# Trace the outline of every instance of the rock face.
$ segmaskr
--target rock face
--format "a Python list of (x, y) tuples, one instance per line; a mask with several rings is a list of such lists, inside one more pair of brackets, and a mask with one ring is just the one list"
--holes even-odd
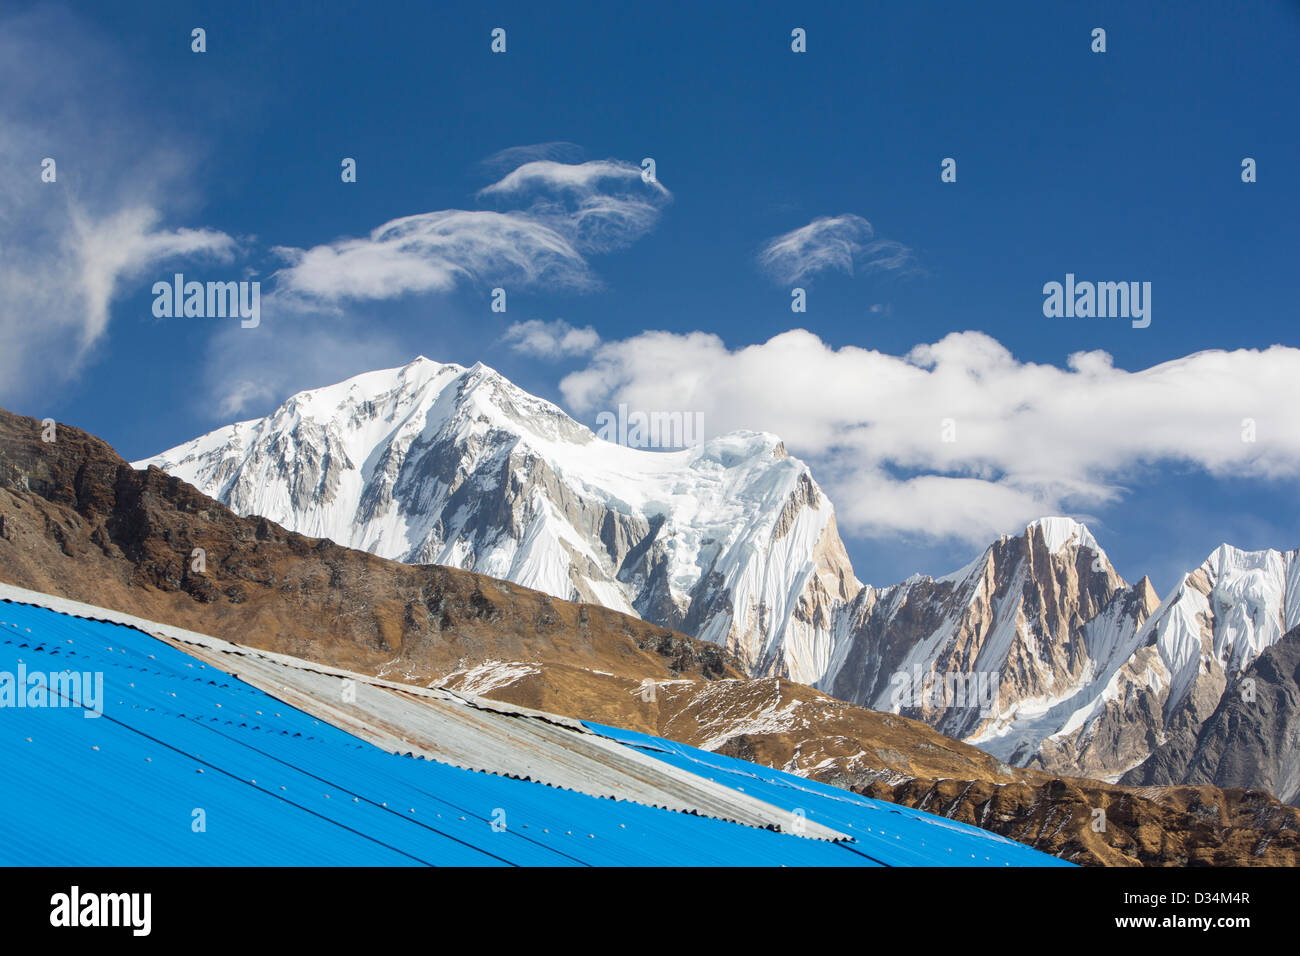
[(1004, 536), (968, 567), (942, 578), (917, 577), (883, 590), (864, 588), (839, 616), (831, 665), (817, 685), (843, 699), (921, 719), (949, 735), (965, 739), (1010, 762), (1028, 762), (1047, 738), (1057, 733), (1099, 696), (1105, 683), (1133, 654), (1138, 628), (1156, 604), (1148, 581), (1127, 587), (1085, 526), (1062, 517), (1033, 522), (1021, 536)]
[[(60, 424), (54, 444), (41, 442), (42, 423), (0, 411), (0, 580), (310, 660), (405, 682), (452, 687), (562, 714), (651, 732), (974, 823), (1079, 863), (1117, 865), (1210, 863), (1296, 865), (1300, 860), (1300, 813), (1260, 792), (1183, 787), (1132, 789), (1019, 769), (907, 717), (867, 710), (781, 678), (747, 679), (721, 648), (596, 605), (569, 603), (538, 591), (453, 568), (406, 565), (290, 532), (263, 518), (242, 518), (192, 487), (157, 470), (134, 471), (101, 440)], [(1103, 833), (1091, 827), (1099, 806), (1110, 823)], [(204, 564), (196, 569), (194, 548), (203, 549)]]
[(1196, 735), (1180, 734), (1164, 744), (1141, 766), (1121, 778), (1124, 783), (1143, 785), (1178, 780), (1190, 783), (1211, 783), (1220, 787), (1260, 786), (1289, 804), (1300, 805), (1300, 628), (1295, 628), (1264, 652), (1236, 679), (1231, 682), (1211, 715), (1202, 723)]
[[(340, 384), (297, 394), (265, 419), (231, 425), (147, 460), (245, 515), (260, 515), (296, 531), (400, 561), (473, 570), (561, 598), (601, 605), (726, 648), (748, 675), (786, 677), (856, 704), (913, 717), (1016, 766), (1116, 780), (1161, 750), (1192, 753), (1202, 727), (1246, 668), (1300, 621), (1300, 563), (1295, 552), (1245, 552), (1223, 545), (1160, 602), (1146, 577), (1131, 586), (1120, 577), (1087, 527), (1068, 518), (1046, 517), (994, 542), (969, 566), (938, 579), (917, 576), (887, 588), (864, 587), (857, 581), (836, 528), (834, 510), (806, 467), (772, 435), (742, 431), (676, 452), (647, 451), (604, 442), (553, 405), (524, 392), (481, 364), (468, 369), (419, 359), (402, 368), (363, 374)], [(1171, 758), (1149, 768), (1164, 783), (1180, 782), (1157, 769), (1191, 765)]]
[[(1271, 551), (1245, 552), (1223, 544), (1195, 571), (1186, 575), (1138, 633), (1139, 649), (1107, 688), (1108, 707), (1096, 725), (1098, 733), (1119, 736), (1136, 722), (1150, 729), (1150, 753), (1163, 752), (1164, 758), (1128, 769), (1153, 783), (1206, 781), (1218, 774), (1192, 774), (1192, 766), (1172, 757), (1176, 753), (1197, 753), (1211, 717), (1233, 694), (1254, 664), (1300, 622), (1300, 553)], [(1289, 751), (1290, 771), (1267, 772), (1267, 763), (1237, 766), (1237, 785), (1269, 786), (1289, 780), (1296, 771), (1295, 746), (1282, 737), (1262, 736), (1247, 743), (1244, 733), (1252, 721), (1239, 723), (1237, 740), (1248, 754), (1274, 750)], [(1258, 710), (1253, 725), (1264, 735), (1283, 731), (1263, 715), (1264, 698), (1259, 698), (1237, 711)], [(1166, 774), (1179, 769), (1177, 777)]]
[[(878, 782), (854, 790), (979, 826), (1076, 863), (1115, 866), (1228, 866), (1263, 865), (1295, 866), (1300, 857), (1300, 810), (1280, 804), (1261, 791), (1221, 790), (1211, 787), (1129, 788), (1079, 779), (1055, 778), (1033, 784), (951, 779), (911, 781), (893, 786)], [(1105, 826), (1099, 833), (1093, 825), (1104, 818)]]
[(776, 674), (811, 683), (825, 666), (833, 609), (858, 591), (830, 506), (803, 463), (789, 456), (774, 435), (737, 432), (676, 453), (649, 451), (606, 442), (547, 402), (530, 395), (481, 364), (469, 369), (419, 358), (406, 367), (360, 375), (340, 384), (295, 395), (266, 419), (231, 425), (142, 462), (182, 478), (242, 515), (260, 515), (294, 530), (407, 563), (435, 563), (479, 572), (570, 600), (597, 603), (726, 647), (753, 673)]
[[(1152, 783), (1228, 782), (1230, 777), (1192, 776), (1190, 763), (1171, 756), (1195, 752), (1204, 724), (1252, 662), (1300, 620), (1300, 569), (1296, 552), (1245, 552), (1223, 545), (1159, 603), (1147, 578), (1130, 587), (1118, 575), (1085, 526), (1057, 517), (1032, 523), (1021, 536), (1002, 538), (969, 567), (941, 579), (919, 578), (879, 591), (865, 587), (840, 618), (831, 669), (817, 685), (840, 698), (921, 719), (1016, 766), (1116, 780), (1164, 749), (1168, 756), (1149, 765), (1140, 779)], [(1230, 785), (1268, 786), (1245, 767)], [(1252, 747), (1272, 746), (1262, 737)]]

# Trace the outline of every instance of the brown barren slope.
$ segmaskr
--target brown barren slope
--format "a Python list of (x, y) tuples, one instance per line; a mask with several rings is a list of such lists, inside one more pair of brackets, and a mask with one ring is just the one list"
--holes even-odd
[[(43, 442), (41, 423), (0, 410), (0, 580), (266, 649), (401, 681), (443, 685), (549, 711), (661, 735), (969, 822), (1083, 864), (1295, 864), (1300, 861), (1300, 812), (1258, 792), (1200, 787), (1130, 788), (1012, 768), (917, 721), (866, 710), (785, 680), (745, 678), (720, 648), (595, 605), (572, 603), (474, 573), (437, 566), (409, 566), (292, 533), (263, 518), (244, 518), (159, 470), (135, 471), (102, 440), (59, 424), (54, 443)], [(204, 549), (205, 569), (192, 570), (193, 549)]]
[[(60, 424), (53, 443), (42, 442), (40, 422), (0, 412), (0, 577), (9, 583), (112, 608), (252, 646), (418, 683), (485, 660), (501, 659), (573, 664), (647, 678), (740, 676), (730, 658), (718, 648), (596, 605), (576, 604), (477, 574), (439, 566), (408, 566), (293, 533), (263, 518), (241, 518), (187, 484), (156, 469), (136, 472), (102, 440)], [(203, 548), (205, 571), (193, 571), (193, 549)]]

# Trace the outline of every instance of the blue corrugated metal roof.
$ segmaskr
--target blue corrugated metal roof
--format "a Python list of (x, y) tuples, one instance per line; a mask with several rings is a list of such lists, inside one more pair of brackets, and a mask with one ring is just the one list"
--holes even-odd
[[(15, 864), (130, 865), (198, 864), (207, 865), (867, 865), (904, 862), (951, 863), (900, 844), (863, 855), (865, 841), (832, 843), (609, 799), (388, 753), (131, 627), (79, 618), (30, 605), (0, 602), (0, 673), (101, 672), (104, 684), (102, 717), (86, 718), (81, 707), (2, 707), (0, 718), (0, 862)], [(688, 749), (672, 750), (655, 741), (662, 759), (682, 760), (731, 786), (737, 772), (703, 765)], [(1055, 862), (1021, 847), (1017, 862)], [(997, 853), (1018, 845), (983, 834)], [(195, 809), (204, 812), (205, 831), (194, 832)], [(624, 742), (642, 748), (655, 739), (630, 736)], [(832, 813), (818, 805), (808, 818), (830, 819)], [(756, 775), (776, 773), (737, 761)], [(791, 796), (769, 781), (772, 796)], [(764, 792), (760, 798), (794, 809)], [(855, 811), (844, 819), (866, 820)]]

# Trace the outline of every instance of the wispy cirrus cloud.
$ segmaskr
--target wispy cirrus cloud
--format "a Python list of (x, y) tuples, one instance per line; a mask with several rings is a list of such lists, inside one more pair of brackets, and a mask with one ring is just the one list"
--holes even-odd
[(570, 165), (551, 160), (531, 160), (480, 191), (479, 196), (502, 204), (499, 210), (444, 210), (408, 216), (382, 224), (365, 237), (342, 239), (307, 249), (276, 247), (274, 251), (288, 264), (276, 273), (277, 293), (330, 303), (342, 300), (387, 299), (413, 293), (447, 292), (462, 283), (588, 290), (600, 285), (587, 258), (630, 245), (653, 227), (670, 195), (658, 182), (643, 183), (638, 166), (610, 159)]
[(277, 294), (285, 293), (326, 301), (394, 298), (411, 293), (448, 292), (461, 282), (499, 282), (583, 289), (596, 284), (586, 260), (571, 240), (546, 224), (524, 216), (488, 211), (445, 210), (408, 216), (385, 223), (363, 238), (344, 239), (306, 249), (275, 247), (274, 251), (289, 263), (275, 274)]
[(101, 219), (94, 219), (75, 205), (69, 208), (71, 228), (68, 245), (77, 265), (80, 291), (85, 305), (81, 335), (82, 348), (89, 347), (103, 334), (109, 324), (109, 306), (120, 281), (138, 278), (149, 268), (173, 258), (209, 258), (229, 262), (234, 256), (238, 245), (232, 237), (218, 230), (185, 228), (169, 229), (159, 228), (161, 213), (150, 206), (131, 207)]
[(558, 232), (571, 238), (577, 247), (587, 252), (602, 253), (630, 245), (653, 227), (671, 193), (656, 180), (645, 181), (640, 166), (617, 160), (590, 161), (580, 164), (568, 164), (547, 160), (527, 162), (479, 192), (479, 197), (529, 202), (523, 214), (534, 220), (547, 223)]
[(775, 281), (782, 284), (805, 281), (818, 273), (829, 270), (841, 271), (851, 275), (858, 271), (884, 270), (897, 271), (910, 267), (913, 263), (911, 250), (897, 241), (877, 238), (871, 223), (861, 216), (847, 214), (833, 217), (820, 217), (804, 226), (773, 238), (766, 242), (758, 256), (759, 267)]
[(590, 326), (577, 328), (561, 319), (546, 321), (533, 319), (512, 324), (503, 335), (502, 340), (512, 351), (545, 359), (555, 359), (592, 353), (601, 343), (600, 335)]
[[(166, 197), (183, 193), (191, 161), (182, 147), (154, 145), (150, 129), (132, 120), (122, 90), (129, 87), (111, 51), (96, 42), (80, 21), (60, 9), (43, 7), (0, 20), (0, 166), (8, 171), (0, 190), (0, 400), (63, 384), (79, 373), (109, 328), (111, 304), (127, 283), (156, 265), (197, 257), (227, 260), (236, 252), (236, 240), (219, 230), (166, 227)], [(41, 163), (47, 156), (55, 161), (55, 181), (43, 182)], [(47, 64), (57, 61), (65, 66), (51, 73)]]
[[(539, 156), (572, 155), (567, 144), (544, 144), (503, 151), (490, 159), (488, 166), (515, 165), (479, 194), (496, 209), (450, 209), (416, 214), (385, 222), (366, 236), (344, 238), (307, 248), (272, 247), (285, 265), (274, 274), (272, 292), (264, 299), (264, 323), (256, 338), (227, 327), (213, 337), (205, 372), (217, 418), (243, 414), (296, 389), (353, 375), (357, 369), (399, 364), (410, 357), (396, 326), (385, 333), (361, 318), (353, 307), (360, 303), (393, 300), (403, 296), (446, 294), (463, 285), (584, 292), (600, 286), (590, 257), (629, 245), (653, 227), (670, 195), (660, 184), (642, 182), (639, 166), (613, 160), (567, 163)], [(515, 351), (549, 359), (589, 354), (600, 342), (593, 328), (577, 329), (560, 320), (549, 322), (519, 322), (504, 334), (503, 343)]]
[(641, 167), (624, 161), (612, 160), (589, 161), (579, 164), (570, 164), (548, 160), (535, 160), (520, 165), (501, 179), (479, 191), (479, 197), (526, 194), (535, 189), (574, 194), (580, 199), (600, 191), (603, 184), (612, 183), (624, 185), (646, 185), (645, 195), (666, 196), (668, 191), (656, 181), (645, 182)]
[(543, 143), (514, 146), (503, 149), (480, 161), (479, 168), (492, 175), (498, 175), (515, 169), (527, 163), (539, 160), (547, 160), (575, 164), (583, 161), (583, 149), (578, 145), (562, 140)]
[(1045, 514), (1082, 513), (1116, 503), (1148, 467), (1194, 468), (1215, 477), (1300, 478), (1300, 434), (1290, 421), (1294, 383), (1300, 380), (1300, 349), (1278, 346), (1260, 350), (1205, 351), (1136, 371), (1115, 368), (1109, 355), (1099, 351), (1072, 353), (1063, 367), (1019, 361), (999, 342), (980, 332), (957, 332), (898, 356), (856, 347), (833, 348), (808, 331), (792, 330), (760, 344), (730, 350), (715, 334), (650, 332), (600, 345), (584, 369), (565, 376), (560, 386), (568, 404), (581, 414), (623, 402), (639, 408), (688, 408), (702, 412), (715, 434), (746, 427), (782, 436), (791, 452), (810, 460), (850, 533), (954, 540), (978, 544)]

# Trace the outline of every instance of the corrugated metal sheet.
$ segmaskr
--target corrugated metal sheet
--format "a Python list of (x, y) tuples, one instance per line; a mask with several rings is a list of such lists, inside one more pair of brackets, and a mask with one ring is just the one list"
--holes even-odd
[[(612, 800), (385, 752), (141, 633), (118, 625), (70, 618), (44, 609), (8, 604), (0, 606), (0, 670), (102, 672), (105, 684), (104, 716), (86, 719), (81, 708), (0, 708), (0, 858), (7, 863), (101, 865), (193, 864), (682, 865), (852, 865), (862, 859), (835, 844)], [(205, 811), (206, 832), (192, 832), (193, 810)]]
[[(467, 769), (486, 771), (614, 799), (626, 800), (770, 829), (789, 830), (794, 821), (784, 810), (654, 759), (588, 731), (582, 722), (443, 690), (409, 687), (283, 655), (242, 647), (218, 639), (121, 615), (113, 615), (297, 708), (391, 752), (421, 756)], [(111, 612), (58, 599), (56, 609), (92, 619)], [(846, 835), (815, 824), (801, 826), (801, 836), (816, 839), (848, 839)], [(0, 599), (40, 601), (43, 595), (0, 587)]]
[[(350, 675), (349, 699), (343, 699), (341, 680), (295, 663), (272, 662), (254, 654), (233, 655), (189, 647), (191, 653), (288, 703), (391, 752), (421, 756), (467, 769), (488, 771), (604, 797), (627, 800), (766, 828), (788, 829), (791, 817), (777, 808), (587, 731), (581, 724), (576, 730), (541, 717), (500, 712), (481, 700), (432, 690), (402, 692), (371, 684), (363, 675)], [(803, 835), (819, 839), (843, 839), (848, 836), (817, 825)]]
[(1070, 866), (1074, 865), (976, 827), (887, 802), (876, 800), (777, 770), (637, 732), (586, 722), (591, 730), (681, 768), (806, 817), (854, 837), (857, 850), (890, 865), (1007, 866)]
[[(955, 824), (913, 813), (901, 839), (867, 838), (843, 825), (869, 820), (858, 808), (833, 812), (817, 804), (804, 810), (808, 820), (854, 835), (854, 840), (827, 842), (589, 794), (389, 753), (194, 656), (132, 628), (69, 616), (29, 605), (0, 602), (0, 672), (102, 672), (105, 685), (104, 716), (86, 719), (81, 708), (0, 707), (0, 861), (20, 864), (419, 865), (862, 865), (959, 862), (938, 855), (934, 832), (957, 833)], [(723, 758), (603, 727), (575, 730), (570, 722), (484, 710), (460, 701), (439, 704), (520, 727), (546, 726), (552, 734), (541, 755), (510, 753), (533, 745), (546, 734), (498, 738), (507, 765), (541, 761), (540, 772), (560, 777), (567, 770), (545, 766), (567, 742), (599, 747), (606, 786), (617, 790), (617, 768), (638, 767), (635, 780), (667, 780), (668, 792), (688, 778), (712, 802), (738, 796), (733, 816), (755, 806), (798, 819), (790, 783), (774, 778), (761, 790), (754, 781), (776, 773), (747, 764), (713, 765)], [(386, 699), (406, 696), (363, 684), (357, 695), (383, 694), (378, 705), (346, 717), (369, 727), (375, 714), (404, 721), (410, 713)], [(986, 857), (1021, 850), (1014, 863), (1056, 861), (975, 830), (991, 848)], [(308, 673), (257, 659), (271, 674)], [(195, 809), (204, 811), (205, 831), (194, 832)], [(292, 693), (310, 695), (315, 675)], [(405, 701), (422, 714), (429, 702), (422, 699)], [(384, 732), (410, 737), (399, 722)], [(930, 841), (918, 851), (914, 845), (919, 833)], [(437, 735), (432, 723), (414, 736)], [(645, 765), (665, 768), (658, 778)]]

